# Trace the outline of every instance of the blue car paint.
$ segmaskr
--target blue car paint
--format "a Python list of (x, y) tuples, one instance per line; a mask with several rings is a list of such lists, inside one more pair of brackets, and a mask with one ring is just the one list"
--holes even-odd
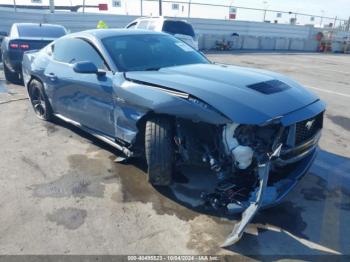
[(80, 123), (85, 126), (90, 127), (111, 137), (115, 137), (114, 118), (114, 114), (113, 89), (112, 85), (113, 79), (113, 72), (107, 72), (105, 76), (98, 76), (95, 74), (78, 74), (73, 71), (73, 66), (52, 60), (48, 64), (44, 71), (46, 87), (48, 95), (51, 99), (53, 110), (58, 113)]
[[(278, 119), (282, 125), (287, 126), (317, 115), (325, 110), (325, 104), (316, 96), (292, 80), (279, 74), (263, 70), (215, 64), (202, 64), (172, 67), (153, 72), (119, 72), (102, 44), (101, 39), (112, 35), (137, 34), (138, 30), (94, 30), (65, 36), (82, 38), (93, 44), (99, 51), (111, 69), (102, 77), (95, 74), (81, 74), (74, 72), (73, 66), (55, 61), (43, 49), (39, 52), (29, 52), (25, 55), (23, 63), (24, 80), (27, 86), (33, 76), (43, 81), (47, 96), (55, 113), (59, 113), (92, 129), (130, 145), (134, 143), (139, 130), (138, 123), (145, 115), (155, 113), (164, 114), (219, 125), (232, 122), (261, 125), (273, 119)], [(280, 185), (280, 194), (275, 202), (279, 202), (295, 185), (298, 179), (305, 174), (313, 162), (316, 153), (312, 152), (290, 175), (291, 182), (287, 188)], [(292, 87), (284, 91), (272, 94), (263, 94), (248, 88), (247, 85), (277, 79)], [(200, 104), (186, 98), (187, 94), (199, 100)], [(183, 96), (172, 93), (172, 91), (180, 92)], [(264, 206), (274, 204), (265, 202)]]
[(285, 178), (279, 181), (272, 186), (277, 190), (277, 195), (275, 199), (269, 199), (263, 200), (262, 208), (268, 208), (279, 204), (297, 184), (307, 173), (315, 160), (319, 150), (318, 148), (315, 148), (308, 156), (303, 159), (298, 163), (296, 168)]
[[(316, 96), (292, 80), (279, 74), (263, 70), (215, 64), (198, 64), (166, 68), (153, 72), (128, 72), (124, 74), (118, 72), (102, 43), (100, 39), (114, 35), (137, 34), (139, 30), (92, 30), (66, 36), (84, 38), (95, 46), (107, 62), (111, 69), (102, 80), (94, 74), (81, 74), (74, 72), (72, 65), (65, 64), (54, 60), (46, 54), (43, 50), (37, 53), (29, 53), (23, 63), (25, 74), (38, 77), (45, 83), (46, 92), (55, 112), (65, 115), (74, 120), (87, 125), (108, 135), (113, 135), (129, 143), (133, 141), (137, 132), (136, 121), (149, 112), (162, 113), (215, 124), (221, 124), (229, 122), (235, 122), (243, 124), (262, 124), (277, 117), (285, 125), (306, 119), (323, 111), (326, 107)], [(282, 92), (267, 95), (245, 87), (248, 85), (274, 79), (279, 79), (292, 87)], [(170, 95), (158, 86), (169, 88), (192, 95), (213, 107), (215, 111), (191, 102), (181, 97)], [(136, 83), (127, 79), (145, 82), (144, 84)], [(142, 31), (141, 33), (158, 34), (154, 32)], [(51, 73), (56, 75), (50, 78)]]
[[(266, 71), (234, 66), (227, 66), (212, 64), (200, 64), (196, 65), (192, 65), (164, 68), (156, 72), (127, 72), (126, 76), (131, 79), (140, 80), (150, 83), (169, 87), (195, 96), (203, 100), (221, 112), (234, 122), (245, 124), (262, 124), (269, 120), (280, 116), (284, 116), (290, 113), (313, 103), (319, 99), (317, 97), (298, 84), (285, 77), (270, 73)], [(291, 88), (282, 92), (267, 95), (248, 88), (246, 86), (256, 83), (267, 81), (277, 79), (288, 84)]]

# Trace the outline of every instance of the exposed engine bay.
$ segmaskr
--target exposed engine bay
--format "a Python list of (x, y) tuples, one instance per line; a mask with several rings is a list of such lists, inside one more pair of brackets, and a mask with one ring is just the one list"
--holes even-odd
[(274, 161), (280, 158), (281, 151), (288, 139), (290, 127), (285, 127), (279, 124), (270, 124), (265, 126), (247, 125), (232, 123), (219, 126), (203, 123), (195, 123), (189, 120), (177, 119), (176, 124), (176, 135), (174, 139), (177, 146), (177, 164), (188, 163), (192, 165), (206, 166), (211, 169), (217, 178), (217, 183), (211, 192), (203, 192), (201, 196), (206, 205), (219, 212), (223, 212), (227, 214), (233, 213), (242, 212), (242, 221), (236, 225), (233, 231), (226, 241), (222, 246), (228, 246), (239, 240), (243, 233), (245, 228), (254, 216), (263, 203), (264, 198), (277, 199), (277, 194), (276, 189), (272, 186), (268, 186), (269, 178), (269, 174), (276, 170), (281, 169), (280, 164)]
[(276, 147), (284, 129), (283, 127), (276, 125), (263, 127), (243, 125), (236, 124), (234, 123), (222, 126), (215, 126), (203, 123), (191, 123), (190, 121), (180, 120), (177, 123), (177, 134), (175, 142), (179, 150), (180, 160), (195, 165), (206, 165), (216, 174), (218, 182), (214, 192), (207, 194), (203, 194), (203, 198), (214, 208), (226, 212), (230, 211), (234, 204), (241, 206), (243, 201), (247, 200), (250, 194), (258, 185), (258, 178), (257, 173), (258, 163), (269, 153)]

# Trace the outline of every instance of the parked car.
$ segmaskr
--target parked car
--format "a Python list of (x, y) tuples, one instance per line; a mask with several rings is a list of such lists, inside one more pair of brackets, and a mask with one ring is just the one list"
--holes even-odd
[(16, 23), (12, 25), (9, 35), (3, 39), (1, 46), (2, 54), (2, 58), (4, 70), (5, 77), (7, 81), (15, 83), (21, 83), (22, 79), (22, 69), (21, 67), (23, 55), (24, 52), (31, 50), (41, 49), (49, 43), (58, 38), (66, 34), (67, 32), (63, 26), (50, 24), (19, 23)]
[(202, 165), (216, 174), (218, 184), (213, 184), (212, 192), (203, 193), (203, 202), (220, 212), (243, 212), (241, 222), (225, 245), (231, 244), (239, 238), (247, 225), (258, 209), (278, 204), (307, 172), (315, 158), (323, 122), (324, 103), (315, 95), (294, 81), (282, 75), (264, 70), (212, 63), (202, 54), (171, 35), (143, 30), (99, 29), (67, 35), (55, 41), (40, 51), (25, 52), (23, 63), (24, 82), (36, 115), (43, 120), (51, 120), (54, 116), (79, 127), (120, 150), (128, 157), (141, 157), (146, 159), (148, 167), (148, 179), (153, 185), (166, 186), (172, 183), (174, 170), (181, 165)]
[(163, 17), (143, 17), (135, 20), (130, 23), (125, 27), (128, 29), (140, 29), (149, 30), (168, 33), (185, 42), (194, 48), (198, 50), (198, 39), (193, 28), (191, 24), (186, 21)]
[(1, 31), (0, 32), (0, 58), (2, 53), (1, 48), (1, 44), (3, 40), (3, 38), (7, 36), (7, 32)]

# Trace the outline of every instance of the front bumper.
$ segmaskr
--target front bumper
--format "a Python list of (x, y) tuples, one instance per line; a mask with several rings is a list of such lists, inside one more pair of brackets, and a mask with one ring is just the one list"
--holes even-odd
[[(267, 185), (263, 193), (262, 201), (260, 209), (268, 208), (279, 204), (298, 183), (306, 174), (312, 165), (317, 155), (318, 149), (316, 144), (312, 149), (307, 152), (307, 155), (303, 155), (303, 158), (292, 164), (290, 164), (294, 167), (287, 171), (283, 174), (283, 178), (276, 178), (276, 174), (273, 174), (276, 182), (271, 182), (272, 178), (272, 167), (281, 161), (280, 158), (271, 163), (269, 174), (269, 180)], [(240, 206), (235, 206), (235, 208), (231, 208), (229, 211), (230, 214), (236, 214), (241, 213), (248, 207), (250, 203), (256, 201), (256, 195), (252, 194), (249, 200), (244, 203)], [(284, 172), (282, 167), (281, 173)]]
[[(304, 159), (300, 160), (286, 178), (278, 180), (278, 182), (269, 184), (270, 180), (270, 176), (272, 164), (273, 154), (261, 162), (258, 163), (258, 169), (259, 185), (255, 191), (251, 194), (251, 198), (247, 202), (242, 213), (242, 217), (240, 221), (236, 223), (231, 233), (222, 245), (222, 247), (227, 247), (237, 242), (242, 236), (245, 229), (258, 211), (262, 208), (266, 208), (277, 204), (282, 201), (285, 196), (295, 187), (300, 180), (307, 172), (311, 166), (316, 156), (317, 149), (315, 148), (313, 152)], [(268, 192), (274, 192), (272, 194)]]
[[(317, 155), (318, 151), (318, 147), (315, 147), (309, 152), (307, 156), (295, 164), (295, 168), (284, 178), (273, 184), (268, 186), (266, 194), (264, 194), (263, 202), (261, 208), (266, 208), (274, 206), (280, 203), (288, 194), (298, 183), (306, 174), (311, 167)], [(276, 193), (275, 197), (271, 197), (268, 193), (271, 186)]]

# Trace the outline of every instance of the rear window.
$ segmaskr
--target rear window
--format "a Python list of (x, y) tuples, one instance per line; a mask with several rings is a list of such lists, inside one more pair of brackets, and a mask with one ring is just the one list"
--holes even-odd
[(185, 22), (181, 21), (172, 21), (168, 20), (164, 22), (162, 31), (172, 34), (179, 34), (188, 35), (192, 37), (195, 37), (195, 34), (193, 29), (191, 25)]
[(52, 38), (58, 38), (66, 34), (65, 28), (56, 26), (52, 26), (26, 25), (18, 25), (18, 33), (20, 37), (31, 37)]

